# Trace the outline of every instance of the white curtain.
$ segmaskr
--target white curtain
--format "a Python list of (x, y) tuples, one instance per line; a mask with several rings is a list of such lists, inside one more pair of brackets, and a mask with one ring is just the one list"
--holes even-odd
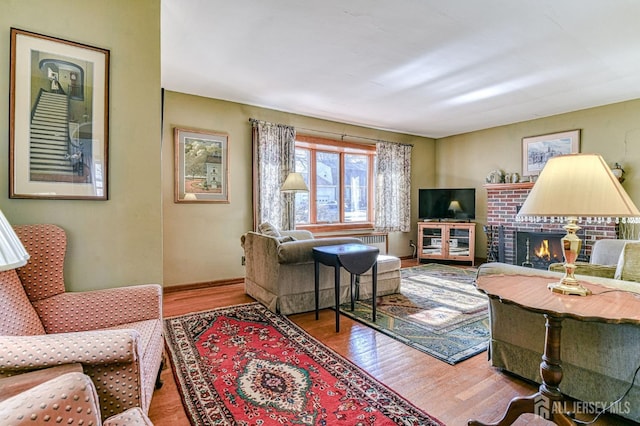
[(386, 232), (409, 232), (411, 216), (411, 157), (412, 145), (384, 142), (376, 143), (377, 156), (376, 177), (375, 230)]
[(265, 122), (251, 119), (252, 127), (254, 178), (253, 202), (254, 210), (254, 230), (260, 223), (268, 222), (280, 229), (293, 229), (295, 224), (293, 194), (280, 193), (280, 188), (289, 173), (295, 170), (295, 129), (290, 126)]

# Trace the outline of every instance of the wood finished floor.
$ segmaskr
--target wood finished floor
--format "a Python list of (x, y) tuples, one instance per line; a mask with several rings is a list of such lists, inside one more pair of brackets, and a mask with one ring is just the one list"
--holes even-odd
[[(512, 397), (533, 394), (538, 387), (502, 373), (489, 365), (486, 352), (452, 366), (407, 346), (342, 315), (340, 333), (335, 333), (335, 311), (323, 309), (317, 322), (313, 313), (290, 315), (290, 319), (316, 338), (353, 362), (420, 408), (448, 425), (466, 425), (469, 418), (475, 418), (486, 422), (499, 420)], [(255, 301), (244, 293), (242, 284), (172, 292), (164, 295), (164, 317), (170, 317), (203, 310)], [(154, 393), (149, 413), (150, 418), (155, 426), (174, 426), (189, 425), (171, 369), (167, 368), (161, 373), (165, 385)], [(602, 416), (594, 425), (639, 425), (614, 416)], [(527, 413), (513, 425), (546, 425), (550, 423)], [(415, 265), (408, 261), (403, 261), (403, 267)], [(589, 417), (579, 416), (584, 421)]]

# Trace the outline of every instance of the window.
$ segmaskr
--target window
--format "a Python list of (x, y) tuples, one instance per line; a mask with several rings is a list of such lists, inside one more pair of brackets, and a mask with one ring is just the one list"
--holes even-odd
[(373, 227), (373, 171), (375, 160), (375, 145), (357, 144), (301, 135), (296, 136), (295, 160), (295, 171), (301, 173), (309, 188), (309, 193), (295, 193), (295, 201), (296, 227), (315, 231), (343, 229), (364, 229)]

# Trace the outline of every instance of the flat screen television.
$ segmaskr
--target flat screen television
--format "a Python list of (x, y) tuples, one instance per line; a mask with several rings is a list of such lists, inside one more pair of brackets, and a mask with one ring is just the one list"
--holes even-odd
[(434, 188), (432, 189), (419, 189), (419, 207), (418, 216), (420, 220), (452, 220), (469, 221), (475, 219), (475, 188)]

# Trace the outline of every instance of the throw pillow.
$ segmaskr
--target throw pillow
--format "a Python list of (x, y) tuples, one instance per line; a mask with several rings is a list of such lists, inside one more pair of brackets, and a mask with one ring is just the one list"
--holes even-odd
[(258, 226), (258, 231), (263, 234), (274, 237), (280, 237), (281, 235), (278, 229), (270, 223), (268, 222), (264, 222)]
[(617, 279), (628, 281), (640, 282), (640, 242), (627, 242), (625, 245), (620, 255), (614, 278)]
[(276, 237), (280, 243), (288, 242), (292, 241), (296, 241), (295, 240), (293, 237), (289, 236), (279, 236), (281, 237)]

